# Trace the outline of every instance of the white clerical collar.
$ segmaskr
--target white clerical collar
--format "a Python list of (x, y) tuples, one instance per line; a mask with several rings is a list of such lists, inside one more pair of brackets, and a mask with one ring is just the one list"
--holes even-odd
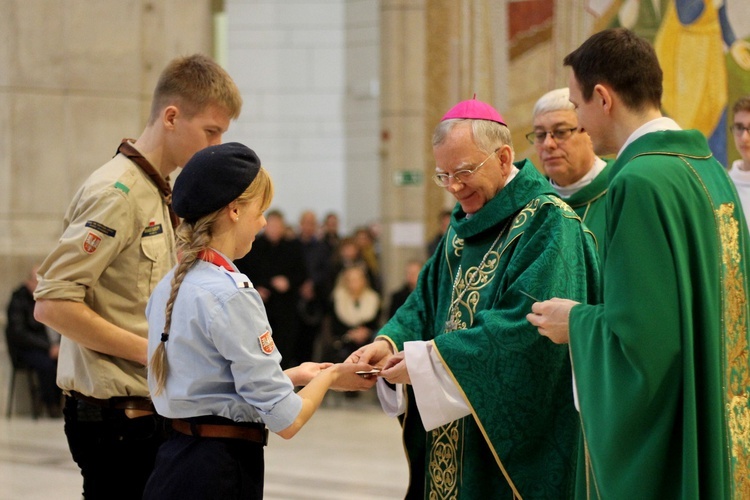
[(550, 178), (550, 183), (562, 199), (566, 199), (572, 196), (584, 187), (591, 183), (601, 172), (606, 166), (606, 162), (599, 157), (595, 157), (594, 163), (591, 169), (582, 177), (577, 181), (567, 186), (559, 186)]
[(508, 185), (515, 177), (519, 172), (519, 170), (515, 165), (511, 165), (511, 169), (504, 185), (504, 187)]
[(682, 130), (680, 126), (675, 121), (670, 118), (664, 117), (659, 117), (644, 124), (638, 128), (630, 135), (617, 154), (618, 157), (626, 147), (637, 139), (649, 133), (653, 132), (669, 130)]

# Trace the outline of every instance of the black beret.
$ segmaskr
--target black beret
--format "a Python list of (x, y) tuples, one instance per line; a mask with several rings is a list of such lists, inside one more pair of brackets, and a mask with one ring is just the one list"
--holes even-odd
[(172, 196), (172, 206), (176, 214), (189, 222), (193, 222), (226, 206), (242, 194), (254, 180), (260, 168), (260, 161), (255, 152), (243, 144), (232, 142), (208, 147), (195, 153), (176, 178)]

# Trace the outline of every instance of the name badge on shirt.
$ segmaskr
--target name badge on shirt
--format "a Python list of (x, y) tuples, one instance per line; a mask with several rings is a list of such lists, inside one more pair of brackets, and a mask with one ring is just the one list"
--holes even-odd
[(85, 223), (85, 227), (93, 229), (101, 233), (106, 236), (115, 237), (116, 233), (116, 230), (105, 225), (99, 222), (93, 220), (89, 220)]
[(273, 339), (270, 332), (268, 330), (258, 337), (261, 349), (265, 354), (270, 355), (274, 350), (274, 344)]
[(157, 224), (153, 223), (155, 224), (151, 224), (144, 229), (142, 233), (142, 237), (156, 236), (163, 233), (163, 228), (161, 224)]

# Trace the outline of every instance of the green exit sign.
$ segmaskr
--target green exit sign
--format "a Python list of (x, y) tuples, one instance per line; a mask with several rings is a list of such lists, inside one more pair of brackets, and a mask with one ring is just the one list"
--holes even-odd
[(422, 172), (418, 171), (408, 170), (402, 170), (400, 171), (396, 171), (393, 175), (393, 181), (396, 186), (419, 185), (422, 183), (423, 176)]

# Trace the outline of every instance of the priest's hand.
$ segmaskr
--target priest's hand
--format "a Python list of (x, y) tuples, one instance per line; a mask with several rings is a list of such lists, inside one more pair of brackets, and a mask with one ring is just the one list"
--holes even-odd
[(329, 388), (335, 391), (361, 391), (369, 389), (375, 385), (377, 381), (376, 376), (362, 376), (356, 372), (369, 371), (374, 367), (364, 363), (340, 363), (333, 365), (330, 369), (337, 371), (337, 377), (334, 383)]
[(375, 367), (382, 367), (389, 356), (393, 355), (391, 345), (387, 340), (376, 340), (360, 348), (353, 352), (345, 361), (347, 363), (368, 363)]
[(379, 376), (386, 379), (389, 383), (396, 384), (411, 384), (410, 378), (405, 360), (405, 354), (403, 350), (388, 359), (382, 370), (379, 374)]
[(537, 327), (540, 334), (548, 338), (553, 342), (557, 344), (569, 343), (569, 327), (568, 322), (571, 308), (579, 303), (568, 299), (552, 298), (552, 299), (540, 302), (535, 302), (532, 306), (532, 312), (527, 314), (526, 318), (533, 326)]

